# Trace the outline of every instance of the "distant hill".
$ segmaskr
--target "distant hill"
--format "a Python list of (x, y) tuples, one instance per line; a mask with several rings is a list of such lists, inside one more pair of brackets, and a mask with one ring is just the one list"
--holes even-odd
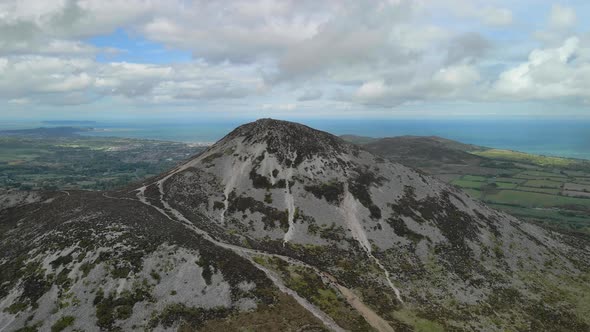
[(361, 145), (374, 142), (380, 140), (380, 138), (369, 137), (365, 136), (349, 135), (341, 135), (340, 138), (351, 143), (357, 144), (361, 144)]
[(42, 121), (43, 124), (53, 125), (68, 126), (85, 126), (94, 125), (98, 122), (94, 121), (90, 121), (70, 120), (50, 120), (48, 121)]
[(488, 149), (477, 145), (466, 144), (451, 140), (435, 136), (403, 136), (382, 138), (378, 139), (367, 137), (348, 135), (344, 135), (340, 137), (356, 144), (361, 144), (366, 150), (411, 167), (421, 167), (436, 166), (441, 163), (446, 164), (479, 165), (485, 158), (468, 152), (475, 151), (483, 151)]

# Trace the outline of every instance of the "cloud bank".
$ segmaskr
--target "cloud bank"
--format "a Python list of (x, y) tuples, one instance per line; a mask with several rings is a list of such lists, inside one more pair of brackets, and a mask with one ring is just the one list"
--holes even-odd
[[(247, 112), (296, 112), (324, 110), (339, 105), (334, 109), (377, 110), (387, 113), (418, 103), (426, 105), (457, 103), (463, 101), (473, 104), (536, 102), (587, 106), (590, 98), (590, 37), (581, 26), (584, 2), (571, 1), (568, 5), (543, 1), (425, 0), (324, 1), (293, 0), (289, 1), (256, 0), (252, 1), (115, 0), (15, 0), (0, 2), (0, 103), (7, 107), (5, 112), (66, 105), (83, 109), (89, 105), (158, 105), (170, 109), (189, 105), (209, 111), (222, 105), (231, 105)], [(140, 60), (125, 57), (147, 43), (158, 46), (140, 54)], [(173, 52), (188, 54), (187, 59), (166, 58)], [(124, 42), (115, 42), (117, 34), (126, 36)], [(107, 42), (95, 43), (96, 36)]]

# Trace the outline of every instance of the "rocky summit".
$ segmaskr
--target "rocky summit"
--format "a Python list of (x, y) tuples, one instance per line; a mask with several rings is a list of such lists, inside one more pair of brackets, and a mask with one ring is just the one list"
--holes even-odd
[(111, 192), (3, 192), (0, 196), (0, 331), (100, 331), (161, 330), (238, 331), (590, 331), (590, 242), (587, 237), (549, 230), (493, 210), (454, 187), (412, 169), (384, 159), (335, 136), (295, 123), (265, 119), (241, 126), (205, 151), (166, 173), (138, 185)]

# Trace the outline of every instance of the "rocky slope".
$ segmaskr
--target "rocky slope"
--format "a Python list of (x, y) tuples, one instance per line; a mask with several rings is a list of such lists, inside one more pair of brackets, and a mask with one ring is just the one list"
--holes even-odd
[(264, 119), (239, 127), (208, 150), (175, 169), (137, 187), (110, 193), (57, 193), (19, 194), (20, 199), (0, 199), (12, 203), (0, 212), (1, 241), (0, 274), (0, 329), (15, 330), (24, 326), (46, 329), (56, 324), (86, 330), (173, 329), (210, 329), (248, 327), (254, 330), (331, 330), (378, 331), (445, 330), (464, 331), (543, 330), (581, 331), (590, 328), (589, 278), (590, 246), (587, 240), (542, 229), (485, 207), (454, 188), (397, 163), (389, 162), (327, 133), (289, 122)]

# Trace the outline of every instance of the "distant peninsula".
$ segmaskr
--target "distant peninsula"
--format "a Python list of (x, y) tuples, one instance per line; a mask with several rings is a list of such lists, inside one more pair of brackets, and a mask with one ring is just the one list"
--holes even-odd
[(42, 121), (43, 124), (52, 125), (73, 126), (83, 126), (94, 125), (98, 122), (95, 121), (83, 120), (50, 120), (46, 121)]

